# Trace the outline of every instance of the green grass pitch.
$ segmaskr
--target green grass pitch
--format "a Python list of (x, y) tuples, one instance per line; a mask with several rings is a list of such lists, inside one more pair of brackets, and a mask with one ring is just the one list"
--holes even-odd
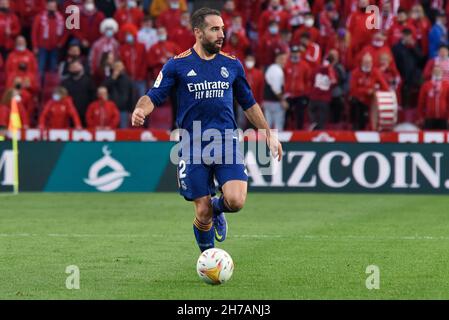
[[(249, 193), (245, 208), (237, 214), (228, 214), (229, 236), (225, 242), (217, 245), (230, 253), (236, 263), (233, 278), (222, 286), (211, 286), (203, 283), (196, 274), (196, 261), (199, 255), (192, 232), (193, 206), (176, 194), (21, 194), (17, 196), (0, 195), (0, 299), (449, 299), (449, 198), (444, 196), (309, 194), (303, 193)], [(80, 290), (68, 290), (65, 285), (68, 275), (64, 271), (71, 264), (80, 268)], [(365, 283), (368, 276), (365, 272), (368, 265), (377, 265), (380, 270), (380, 289), (367, 290)]]

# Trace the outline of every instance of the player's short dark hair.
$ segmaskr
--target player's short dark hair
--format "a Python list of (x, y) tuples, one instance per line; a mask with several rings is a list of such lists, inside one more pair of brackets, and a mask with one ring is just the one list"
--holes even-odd
[(202, 30), (206, 27), (205, 19), (207, 16), (212, 15), (221, 16), (221, 13), (217, 10), (206, 7), (204, 7), (197, 10), (193, 13), (191, 17), (191, 21), (192, 29), (198, 28)]

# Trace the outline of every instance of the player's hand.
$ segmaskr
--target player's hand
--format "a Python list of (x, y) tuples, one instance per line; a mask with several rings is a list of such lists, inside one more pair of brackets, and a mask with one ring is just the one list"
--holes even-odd
[(145, 120), (145, 115), (144, 110), (140, 109), (142, 108), (137, 108), (133, 111), (132, 118), (132, 126), (136, 126), (135, 127), (143, 125)]
[(282, 146), (278, 139), (276, 135), (271, 135), (271, 133), (267, 140), (268, 146), (274, 158), (278, 158), (277, 159), (279, 162), (282, 158), (283, 152)]

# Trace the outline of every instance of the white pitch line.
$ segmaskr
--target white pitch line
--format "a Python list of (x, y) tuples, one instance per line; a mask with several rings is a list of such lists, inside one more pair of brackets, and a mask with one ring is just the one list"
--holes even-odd
[[(437, 240), (449, 241), (449, 236), (427, 236), (425, 235), (421, 236), (417, 235), (411, 236), (374, 236), (352, 235), (342, 235), (338, 236), (330, 235), (308, 235), (304, 234), (287, 236), (286, 235), (266, 234), (244, 234), (236, 235), (230, 235), (229, 238), (245, 239), (249, 238), (260, 239), (280, 239), (285, 238), (307, 240), (361, 240), (365, 241), (369, 240), (380, 241), (403, 241), (412, 240), (410, 241), (424, 240), (439, 241)], [(45, 234), (23, 233), (0, 233), (0, 238), (13, 237), (42, 237), (65, 238), (73, 237), (76, 238), (164, 238), (185, 237), (184, 235), (150, 234), (63, 234), (55, 233)]]

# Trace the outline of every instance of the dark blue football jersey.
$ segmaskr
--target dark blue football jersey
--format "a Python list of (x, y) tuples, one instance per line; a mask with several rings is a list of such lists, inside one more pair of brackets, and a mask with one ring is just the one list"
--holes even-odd
[(234, 97), (245, 111), (256, 103), (245, 75), (243, 67), (239, 60), (234, 57), (222, 52), (218, 53), (212, 60), (201, 59), (192, 47), (183, 53), (170, 59), (164, 66), (153, 86), (147, 94), (156, 106), (161, 105), (175, 86), (178, 104), (176, 119), (178, 128), (187, 130), (190, 134), (193, 129), (193, 121), (201, 121), (201, 132), (210, 129), (216, 129), (225, 135), (225, 130), (235, 130), (237, 126), (234, 115), (233, 108)]

